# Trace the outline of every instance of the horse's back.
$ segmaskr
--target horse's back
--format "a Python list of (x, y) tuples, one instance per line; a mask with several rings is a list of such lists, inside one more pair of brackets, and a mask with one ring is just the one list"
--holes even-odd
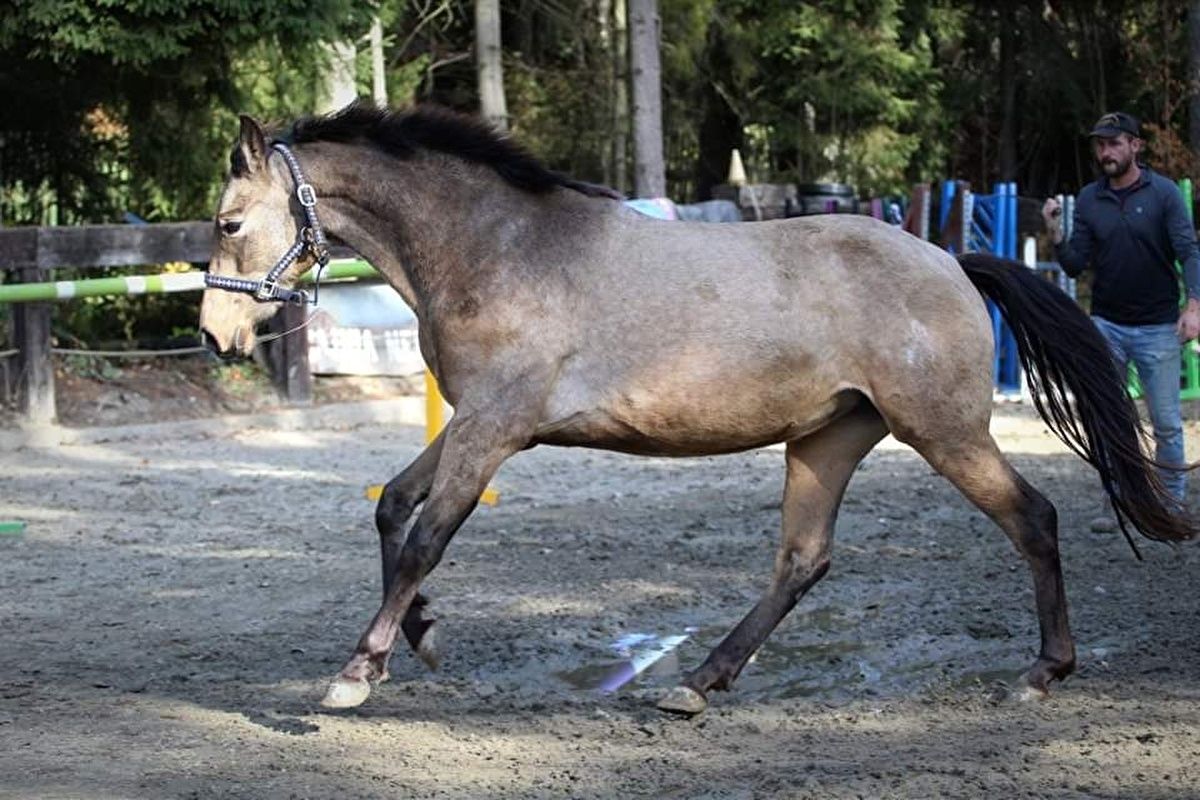
[(757, 223), (733, 224), (648, 222), (633, 226), (618, 254), (596, 269), (604, 285), (589, 296), (592, 333), (613, 327), (639, 357), (666, 348), (676, 355), (693, 349), (719, 349), (731, 358), (757, 360), (787, 353), (790, 359), (857, 362), (886, 345), (903, 346), (913, 322), (925, 330), (912, 335), (964, 341), (977, 338), (990, 339), (990, 325), (981, 297), (952, 255), (884, 222), (855, 215), (827, 215)]

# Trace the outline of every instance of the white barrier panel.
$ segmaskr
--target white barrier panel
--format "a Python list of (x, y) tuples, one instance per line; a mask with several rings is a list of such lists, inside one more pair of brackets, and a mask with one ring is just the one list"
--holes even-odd
[(313, 374), (403, 376), (422, 372), (425, 367), (418, 348), (416, 317), (394, 290), (386, 284), (327, 284), (320, 289), (318, 313), (308, 329), (310, 367)]

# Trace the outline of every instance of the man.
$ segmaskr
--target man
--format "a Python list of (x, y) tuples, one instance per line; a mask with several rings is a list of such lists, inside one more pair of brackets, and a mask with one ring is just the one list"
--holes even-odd
[[(1158, 462), (1169, 465), (1186, 465), (1180, 403), (1180, 345), (1200, 335), (1200, 254), (1188, 213), (1176, 184), (1137, 162), (1143, 146), (1138, 119), (1119, 111), (1102, 116), (1089, 134), (1094, 154), (1104, 176), (1083, 188), (1078, 197), (1071, 241), (1064, 242), (1060, 205), (1053, 197), (1043, 204), (1043, 217), (1055, 243), (1058, 261), (1072, 278), (1090, 266), (1093, 271), (1092, 316), (1124, 373), (1129, 360), (1136, 366), (1153, 427)], [(1182, 505), (1186, 486), (1186, 472), (1163, 469), (1163, 482)], [(1180, 289), (1174, 260), (1183, 264), (1187, 301), (1181, 314), (1179, 305)]]

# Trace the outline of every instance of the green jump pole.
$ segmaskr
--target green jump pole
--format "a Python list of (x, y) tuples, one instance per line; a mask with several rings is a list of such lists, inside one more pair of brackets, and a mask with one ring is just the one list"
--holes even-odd
[[(378, 271), (364, 260), (351, 260), (330, 262), (322, 275), (322, 280), (337, 280), (355, 278), (380, 278)], [(314, 271), (309, 271), (300, 278), (300, 283), (311, 283), (314, 278)]]
[[(191, 272), (36, 283), (0, 284), (0, 303), (36, 302), (66, 300), (87, 297), (123, 295), (156, 294), (205, 290), (203, 272)], [(378, 277), (378, 272), (363, 260), (330, 262), (321, 280), (334, 280)], [(314, 279), (311, 271), (300, 278), (302, 283), (310, 283)]]

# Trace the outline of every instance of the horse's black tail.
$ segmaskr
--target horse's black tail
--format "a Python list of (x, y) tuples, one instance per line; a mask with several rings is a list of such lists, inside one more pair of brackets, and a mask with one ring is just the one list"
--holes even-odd
[(1162, 542), (1191, 539), (1200, 533), (1194, 521), (1188, 518), (1163, 485), (1153, 460), (1146, 456), (1141, 446), (1144, 437), (1135, 405), (1126, 390), (1126, 382), (1107, 344), (1089, 317), (1064, 293), (1021, 263), (972, 252), (957, 259), (974, 285), (997, 305), (1015, 335), (1021, 364), (1028, 377), (1030, 391), (1038, 411), (1060, 440), (1096, 469), (1115, 510), (1123, 532), (1137, 553), (1126, 527), (1126, 518), (1145, 536)]

